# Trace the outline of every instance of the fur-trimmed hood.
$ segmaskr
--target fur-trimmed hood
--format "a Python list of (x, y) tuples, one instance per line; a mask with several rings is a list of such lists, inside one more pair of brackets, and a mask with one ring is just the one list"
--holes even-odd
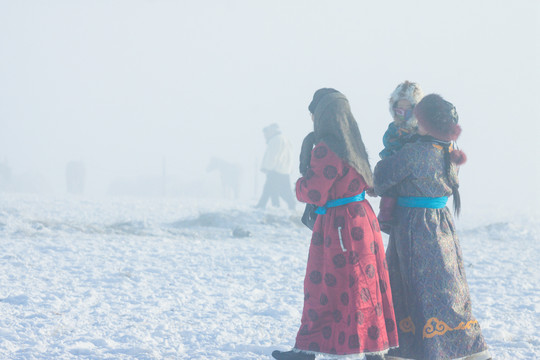
[(408, 100), (414, 108), (423, 97), (423, 92), (417, 83), (406, 81), (398, 85), (391, 95), (389, 99), (389, 110), (393, 119), (395, 119), (395, 115), (394, 108), (395, 103), (403, 99)]

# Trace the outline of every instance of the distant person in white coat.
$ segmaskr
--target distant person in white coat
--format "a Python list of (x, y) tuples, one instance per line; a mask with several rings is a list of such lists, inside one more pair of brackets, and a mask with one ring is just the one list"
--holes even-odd
[(264, 128), (263, 132), (266, 140), (267, 146), (262, 163), (261, 171), (266, 174), (266, 180), (261, 198), (256, 206), (258, 208), (264, 209), (270, 198), (273, 206), (279, 207), (279, 196), (283, 199), (291, 211), (295, 209), (295, 200), (292, 191), (292, 187), (290, 179), (290, 174), (292, 166), (292, 147), (290, 142), (282, 135), (278, 125), (274, 123)]

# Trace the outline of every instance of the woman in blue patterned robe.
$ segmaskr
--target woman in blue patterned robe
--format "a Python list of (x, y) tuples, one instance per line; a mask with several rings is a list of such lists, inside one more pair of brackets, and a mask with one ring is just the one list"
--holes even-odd
[(453, 195), (455, 210), (459, 212), (460, 203), (458, 187), (457, 166), (465, 162), (465, 154), (458, 150), (452, 150), (452, 141), (456, 140), (461, 130), (457, 123), (458, 117), (454, 106), (434, 93), (425, 97), (414, 109), (418, 121), (420, 138), (415, 142), (407, 144), (397, 153), (380, 161), (374, 170), (374, 189), (379, 196), (391, 191), (400, 197), (395, 211), (396, 225), (392, 228), (386, 253), (400, 346), (390, 351), (385, 359), (451, 359), (484, 360), (491, 358), (477, 321), (472, 315), (470, 298), (461, 251), (452, 215), (445, 205), (447, 197)]

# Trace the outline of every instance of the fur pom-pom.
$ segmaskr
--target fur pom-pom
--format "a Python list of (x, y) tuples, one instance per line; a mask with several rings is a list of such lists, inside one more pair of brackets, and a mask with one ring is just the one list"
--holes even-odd
[(450, 154), (450, 160), (457, 165), (462, 165), (467, 161), (467, 157), (465, 153), (461, 150), (453, 150)]

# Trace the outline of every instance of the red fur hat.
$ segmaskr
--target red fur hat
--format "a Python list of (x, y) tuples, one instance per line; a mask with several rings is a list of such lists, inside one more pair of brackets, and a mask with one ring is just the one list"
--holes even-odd
[(414, 113), (419, 125), (421, 125), (428, 134), (442, 141), (456, 141), (461, 132), (461, 128), (458, 124), (458, 115), (454, 105), (447, 101), (437, 94), (428, 94), (415, 106)]
[[(414, 114), (420, 126), (430, 135), (440, 140), (449, 142), (457, 140), (461, 132), (461, 128), (458, 124), (459, 118), (456, 109), (453, 104), (443, 99), (440, 95), (434, 94), (429, 94), (418, 103), (414, 109)], [(463, 165), (467, 160), (467, 155), (461, 150), (452, 150), (450, 153), (450, 160), (457, 165)]]

